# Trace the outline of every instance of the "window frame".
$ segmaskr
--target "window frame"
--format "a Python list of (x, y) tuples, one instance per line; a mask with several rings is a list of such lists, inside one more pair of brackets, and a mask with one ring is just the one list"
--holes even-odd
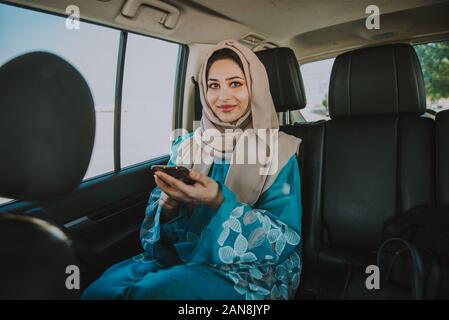
[[(187, 45), (172, 41), (167, 40), (138, 33), (121, 30), (120, 40), (118, 52), (118, 58), (116, 76), (116, 84), (114, 114), (114, 169), (113, 173), (118, 173), (129, 168), (133, 168), (158, 158), (165, 157), (164, 155), (149, 159), (133, 164), (122, 167), (121, 162), (121, 119), (122, 115), (121, 110), (123, 82), (126, 57), (126, 51), (128, 34), (137, 35), (168, 42), (173, 43), (178, 45), (178, 53), (174, 84), (173, 101), (173, 105), (172, 109), (173, 113), (171, 128), (182, 128), (183, 112), (184, 88), (186, 79), (189, 51)], [(96, 176), (82, 181), (87, 181), (98, 176)]]

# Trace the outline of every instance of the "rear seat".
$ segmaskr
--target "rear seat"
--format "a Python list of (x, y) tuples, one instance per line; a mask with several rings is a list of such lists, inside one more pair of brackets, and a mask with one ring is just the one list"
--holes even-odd
[[(415, 51), (411, 46), (399, 44), (356, 50), (337, 57), (332, 71), (329, 96), (329, 107), (331, 119), (307, 131), (302, 158), (304, 223), (302, 228), (305, 232), (304, 271), (300, 295), (308, 297), (335, 298), (367, 298), (371, 293), (363, 287), (364, 281), (355, 281), (362, 279), (367, 265), (375, 263), (375, 251), (381, 239), (383, 221), (418, 206), (435, 206), (435, 194), (434, 123), (432, 119), (421, 117), (425, 112), (425, 95), (422, 74)], [(286, 125), (283, 130), (298, 136), (304, 137), (304, 129)], [(397, 293), (406, 295), (406, 290)]]

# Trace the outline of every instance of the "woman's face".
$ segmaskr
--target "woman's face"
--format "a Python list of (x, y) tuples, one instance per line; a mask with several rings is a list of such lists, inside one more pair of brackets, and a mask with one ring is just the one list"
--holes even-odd
[(231, 59), (222, 59), (214, 62), (210, 67), (207, 82), (207, 93), (206, 98), (215, 115), (222, 121), (228, 123), (233, 123), (243, 116), (249, 106), (249, 94), (244, 74), (237, 63)]

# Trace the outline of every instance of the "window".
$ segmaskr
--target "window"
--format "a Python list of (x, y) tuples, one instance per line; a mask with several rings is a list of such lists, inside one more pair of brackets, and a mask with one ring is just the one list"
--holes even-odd
[[(84, 179), (114, 171), (114, 121), (117, 65), (120, 41), (120, 31), (80, 21), (79, 29), (69, 29), (66, 25), (66, 18), (4, 4), (0, 4), (0, 37), (2, 46), (0, 52), (0, 65), (24, 53), (35, 51), (44, 51), (56, 54), (63, 58), (76, 67), (86, 80), (90, 88), (94, 99), (96, 114), (96, 132), (94, 148), (90, 163)], [(127, 37), (122, 91), (121, 128), (121, 168), (170, 153), (170, 132), (172, 128), (174, 90), (180, 45), (130, 33)], [(0, 205), (12, 200), (0, 198)]]
[(299, 111), (307, 122), (320, 120), (329, 118), (328, 105), (328, 92), (331, 72), (334, 60), (334, 58), (320, 61), (308, 63), (301, 66), (301, 71), (304, 83), (305, 91), (307, 99), (307, 107)]
[(170, 153), (170, 135), (172, 124), (174, 89), (179, 45), (168, 42), (137, 35), (129, 34), (127, 42), (122, 95), (121, 136), (121, 166), (124, 167)]
[(426, 91), (427, 101), (427, 108), (437, 112), (449, 109), (449, 41), (442, 42), (431, 43), (414, 46), (420, 61), (423, 73)]
[(6, 5), (0, 3), (0, 37), (2, 44), (0, 52), (0, 65), (21, 54), (37, 50), (55, 53), (74, 65), (85, 78), (92, 92), (95, 104), (96, 114), (96, 133), (94, 149), (89, 167), (85, 176), (87, 178), (112, 171), (114, 167), (113, 158), (113, 131), (114, 109), (115, 81), (117, 58), (120, 32), (115, 30), (87, 23), (81, 21), (79, 29), (66, 29), (66, 18)]

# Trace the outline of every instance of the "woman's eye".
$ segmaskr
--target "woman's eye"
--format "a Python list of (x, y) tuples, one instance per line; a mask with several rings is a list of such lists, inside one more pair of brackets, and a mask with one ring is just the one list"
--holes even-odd
[(239, 82), (234, 81), (234, 82), (231, 83), (231, 87), (236, 88), (241, 86), (242, 84)]
[(214, 89), (218, 88), (218, 84), (216, 83), (211, 83), (211, 85), (210, 83), (208, 87), (212, 89)]

